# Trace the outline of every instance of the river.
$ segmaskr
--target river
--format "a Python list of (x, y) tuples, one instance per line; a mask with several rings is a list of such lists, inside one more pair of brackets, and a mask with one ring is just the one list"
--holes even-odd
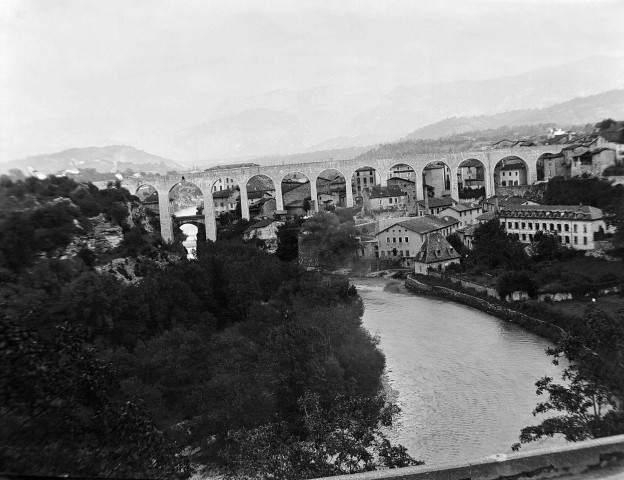
[[(402, 411), (398, 421), (389, 436), (395, 441), (404, 445), (414, 458), (433, 464), (511, 452), (511, 445), (517, 441), (521, 428), (542, 421), (532, 415), (532, 410), (541, 398), (535, 394), (535, 381), (546, 374), (560, 380), (561, 367), (553, 366), (544, 351), (551, 343), (517, 326), (472, 308), (446, 300), (414, 295), (405, 288), (402, 281), (379, 279), (352, 279), (366, 305), (362, 323), (371, 333), (380, 337), (380, 347), (386, 357), (386, 368), (390, 386)], [(523, 446), (523, 450), (566, 443), (563, 439), (550, 439)]]

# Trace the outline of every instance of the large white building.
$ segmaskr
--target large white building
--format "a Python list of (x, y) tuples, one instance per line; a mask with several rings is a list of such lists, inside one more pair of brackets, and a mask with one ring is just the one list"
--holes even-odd
[(594, 250), (594, 234), (601, 230), (606, 233), (607, 229), (602, 210), (598, 208), (589, 206), (543, 205), (516, 205), (500, 208), (499, 219), (509, 234), (517, 234), (521, 242), (530, 244), (536, 233), (540, 231), (558, 236), (561, 243), (578, 250)]

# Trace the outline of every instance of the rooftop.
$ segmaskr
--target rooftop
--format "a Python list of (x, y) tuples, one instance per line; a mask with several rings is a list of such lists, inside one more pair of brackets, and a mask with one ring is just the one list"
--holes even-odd
[(443, 235), (436, 233), (431, 233), (423, 244), (416, 256), (416, 261), (427, 264), (460, 258), (460, 256), (453, 248)]
[[(445, 207), (453, 205), (457, 202), (450, 197), (446, 197), (440, 198), (434, 197), (428, 199), (429, 207), (432, 208)], [(425, 200), (419, 200), (418, 205), (423, 208), (425, 207)]]
[(411, 218), (407, 220), (398, 221), (389, 225), (382, 230), (379, 231), (378, 234), (393, 227), (398, 225), (420, 234), (423, 234), (437, 230), (453, 225), (458, 224), (459, 220), (449, 216), (440, 217), (432, 215), (425, 216)]
[(541, 218), (573, 218), (587, 220), (597, 220), (603, 218), (603, 213), (601, 209), (591, 206), (577, 205), (518, 205), (516, 206), (507, 206), (501, 209), (501, 216)]

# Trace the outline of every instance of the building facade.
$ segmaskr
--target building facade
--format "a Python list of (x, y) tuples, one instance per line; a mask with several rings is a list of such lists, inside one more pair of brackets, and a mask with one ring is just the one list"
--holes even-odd
[(556, 235), (562, 244), (578, 250), (591, 250), (595, 249), (594, 240), (594, 235), (600, 231), (607, 233), (608, 229), (601, 209), (589, 206), (541, 205), (518, 205), (500, 209), (499, 220), (504, 226), (508, 233), (517, 235), (520, 241), (524, 243), (532, 242), (536, 233), (540, 232)]

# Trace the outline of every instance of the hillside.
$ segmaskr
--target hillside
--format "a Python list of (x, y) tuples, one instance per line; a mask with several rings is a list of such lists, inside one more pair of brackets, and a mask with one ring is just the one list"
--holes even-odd
[(115, 145), (116, 146), (75, 148), (59, 152), (28, 157), (0, 165), (0, 171), (7, 171), (13, 168), (21, 169), (25, 172), (29, 167), (43, 173), (56, 173), (68, 170), (93, 168), (100, 172), (122, 172), (128, 169), (136, 171), (150, 171), (165, 173), (170, 170), (182, 170), (182, 166), (172, 160), (145, 152), (129, 146)]
[(616, 118), (624, 112), (624, 90), (614, 90), (600, 94), (584, 97), (580, 97), (542, 109), (518, 110), (506, 112), (500, 114), (449, 118), (418, 129), (409, 134), (404, 138), (409, 140), (424, 139), (434, 139), (454, 134), (495, 129), (505, 126), (512, 126), (546, 124), (551, 124), (560, 127), (565, 127), (577, 124), (595, 123), (606, 118)]
[[(544, 109), (580, 96), (589, 96), (624, 88), (624, 62), (620, 58), (602, 57), (590, 57), (568, 64), (539, 69), (522, 74), (485, 80), (468, 80), (431, 84), (400, 86), (388, 91), (362, 91), (360, 87), (326, 86), (303, 91), (281, 90), (255, 96), (226, 101), (202, 124), (191, 126), (172, 135), (171, 144), (175, 157), (193, 162), (215, 159), (245, 158), (364, 146), (400, 138), (415, 129), (453, 116), (492, 115), (510, 111), (530, 109)], [(595, 122), (601, 118), (585, 119), (571, 118), (570, 123)], [(536, 123), (527, 120), (523, 123)]]

